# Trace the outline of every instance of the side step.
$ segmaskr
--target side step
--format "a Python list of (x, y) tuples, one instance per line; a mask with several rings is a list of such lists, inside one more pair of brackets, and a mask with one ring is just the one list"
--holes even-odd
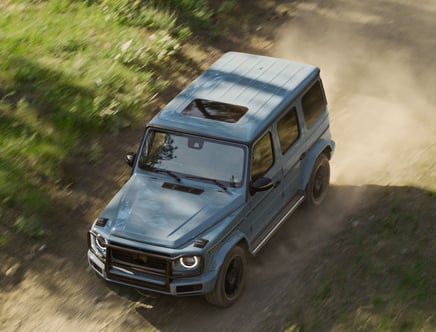
[(294, 197), (276, 216), (261, 232), (257, 235), (252, 244), (253, 250), (252, 252), (255, 256), (259, 251), (267, 242), (278, 229), (286, 220), (298, 207), (304, 200), (305, 196), (303, 191), (298, 191)]

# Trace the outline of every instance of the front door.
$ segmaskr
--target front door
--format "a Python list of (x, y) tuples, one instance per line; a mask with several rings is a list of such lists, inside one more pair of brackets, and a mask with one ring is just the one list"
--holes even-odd
[(267, 177), (271, 179), (274, 185), (271, 189), (254, 193), (249, 196), (248, 210), (246, 226), (246, 234), (249, 234), (251, 243), (255, 246), (261, 239), (262, 232), (282, 207), (284, 202), (282, 185), (282, 172), (280, 160), (275, 157), (272, 134), (268, 131), (253, 146), (251, 162), (251, 183), (260, 177)]

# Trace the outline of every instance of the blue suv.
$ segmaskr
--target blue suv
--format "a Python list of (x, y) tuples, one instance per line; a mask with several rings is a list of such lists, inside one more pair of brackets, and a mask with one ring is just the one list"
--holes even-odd
[(318, 206), (325, 198), (330, 176), (329, 162), (335, 147), (330, 134), (327, 104), (318, 68), (310, 65), (268, 57), (242, 53), (231, 52), (225, 54), (169, 103), (148, 124), (137, 153), (128, 153), (126, 159), (132, 170), (131, 177), (107, 205), (93, 224), (88, 234), (88, 260), (91, 267), (105, 280), (160, 293), (175, 295), (204, 295), (210, 303), (223, 307), (231, 306), (240, 296), (244, 286), (247, 255), (256, 255), (259, 251), (299, 205)]

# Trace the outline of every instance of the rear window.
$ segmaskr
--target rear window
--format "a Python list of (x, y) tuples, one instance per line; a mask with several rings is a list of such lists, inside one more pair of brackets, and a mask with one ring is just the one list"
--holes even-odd
[(302, 104), (305, 121), (308, 128), (314, 123), (319, 116), (325, 109), (326, 103), (323, 91), (321, 85), (321, 84), (318, 80), (302, 98)]

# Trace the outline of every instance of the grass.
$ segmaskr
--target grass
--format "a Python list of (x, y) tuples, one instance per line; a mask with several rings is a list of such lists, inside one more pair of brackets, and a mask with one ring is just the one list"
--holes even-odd
[[(0, 249), (17, 244), (11, 233), (38, 240), (49, 234), (51, 219), (56, 193), (71, 183), (70, 175), (62, 169), (65, 161), (79, 155), (88, 157), (83, 162), (95, 163), (104, 152), (98, 141), (99, 134), (110, 132), (115, 133), (155, 109), (157, 96), (167, 87), (170, 79), (178, 76), (180, 51), (197, 29), (211, 28), (211, 13), (206, 0), (129, 1), (89, 0), (78, 1), (62, 0), (2, 0), (0, 4), (0, 153)], [(428, 174), (425, 191), (389, 188), (380, 193), (383, 206), (376, 206), (364, 216), (358, 226), (346, 230), (320, 259), (309, 266), (306, 277), (289, 309), (285, 331), (299, 331), (334, 330), (338, 331), (369, 330), (373, 331), (436, 330), (435, 303), (431, 295), (436, 293), (435, 257), (433, 215), (427, 209), (435, 204), (436, 184), (434, 159), (420, 166), (423, 174)], [(218, 18), (230, 17), (238, 7), (238, 1), (226, 0), (217, 5)], [(427, 150), (426, 155), (434, 155), (436, 144)], [(191, 63), (191, 59), (182, 58), (185, 63)]]
[(26, 218), (22, 216), (18, 218), (14, 224), (14, 226), (19, 232), (32, 238), (40, 238), (44, 236), (46, 232), (45, 231), (43, 225), (41, 221), (38, 217), (34, 216), (33, 216)]
[(208, 24), (210, 16), (206, 1), (182, 0), (167, 1), (164, 6), (161, 1), (91, 1), (48, 0), (44, 1), (5, 0), (0, 5), (0, 134), (2, 138), (0, 146), (0, 207), (14, 212), (15, 221), (1, 219), (0, 229), (11, 229), (26, 236), (41, 238), (45, 233), (44, 228), (49, 226), (39, 220), (48, 219), (53, 203), (53, 192), (62, 187), (68, 174), (64, 174), (62, 166), (65, 160), (80, 152), (85, 152), (93, 163), (103, 151), (97, 144), (85, 144), (89, 139), (108, 131), (114, 133), (155, 109), (154, 99), (169, 83), (156, 70), (177, 71), (177, 55), (182, 45), (188, 41), (194, 28)]
[(383, 199), (383, 204), (377, 204), (369, 211), (358, 217), (360, 221), (359, 226), (351, 226), (338, 236), (327, 252), (313, 262), (307, 269), (303, 285), (295, 285), (299, 292), (291, 303), (285, 330), (298, 331), (332, 330), (337, 331), (432, 331), (436, 329), (436, 302), (434, 296), (436, 289), (436, 263), (434, 239), (436, 232), (434, 221), (436, 201), (427, 190), (403, 187), (385, 187), (376, 194)]
[(2, 234), (1, 236), (0, 234), (0, 248), (4, 246), (8, 243), (8, 239), (7, 236)]
[(237, 8), (238, 6), (237, 2), (234, 0), (226, 0), (222, 2), (218, 9), (218, 13), (221, 14), (226, 14), (231, 12)]

